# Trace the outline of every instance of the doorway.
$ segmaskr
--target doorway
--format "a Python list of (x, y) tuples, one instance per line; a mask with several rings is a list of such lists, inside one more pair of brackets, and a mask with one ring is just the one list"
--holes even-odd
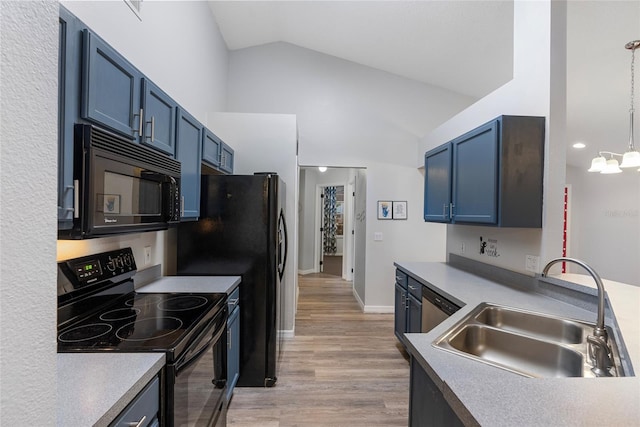
[[(356, 196), (365, 199), (364, 191), (359, 195), (356, 185), (357, 177), (364, 174), (364, 169), (356, 168), (341, 168), (329, 167), (322, 173), (318, 167), (310, 167), (300, 166), (299, 227), (299, 274), (305, 275), (313, 273), (338, 277), (346, 281), (354, 281), (355, 271), (361, 271), (364, 279), (364, 266), (358, 268), (356, 261), (356, 240), (365, 238), (364, 230), (356, 224), (355, 204)], [(363, 252), (359, 258), (362, 263), (365, 258)], [(364, 244), (359, 245), (361, 251), (364, 251)]]
[(320, 253), (321, 257), (319, 263), (320, 272), (329, 275), (342, 277), (344, 268), (343, 264), (345, 220), (345, 214), (344, 185), (329, 185), (320, 188), (320, 201), (318, 204), (320, 211), (321, 220), (320, 235)]

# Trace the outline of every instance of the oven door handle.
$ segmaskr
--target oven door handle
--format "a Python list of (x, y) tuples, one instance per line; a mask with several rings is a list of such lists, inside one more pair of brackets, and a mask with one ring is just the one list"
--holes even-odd
[[(197, 349), (192, 352), (185, 353), (182, 357), (175, 361), (175, 366), (176, 372), (177, 372), (187, 367), (194, 362), (209, 348), (211, 344), (218, 341), (222, 336), (224, 334), (225, 328), (221, 327), (206, 343), (202, 345)], [(199, 335), (195, 342), (200, 340), (204, 335), (211, 332), (212, 329), (215, 329), (215, 324), (213, 328), (206, 328), (205, 332)], [(191, 353), (193, 355), (187, 358)]]

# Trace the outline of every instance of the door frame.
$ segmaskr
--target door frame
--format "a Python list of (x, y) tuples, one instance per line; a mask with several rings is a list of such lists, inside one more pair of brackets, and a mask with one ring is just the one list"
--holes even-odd
[[(339, 182), (330, 182), (328, 183), (316, 184), (315, 207), (314, 234), (314, 272), (320, 273), (320, 262), (323, 256), (323, 252), (321, 249), (323, 246), (322, 241), (323, 237), (320, 229), (323, 223), (323, 217), (324, 213), (323, 204), (319, 202), (322, 194), (325, 187), (335, 187), (342, 186), (344, 190), (344, 207), (343, 212), (344, 218), (343, 233), (353, 228), (353, 219), (351, 213), (353, 210), (351, 206), (353, 202), (347, 195), (347, 191), (349, 187), (349, 183)], [(343, 234), (342, 277), (344, 280), (353, 281), (353, 275), (349, 268), (345, 267), (346, 255), (346, 236)], [(345, 274), (347, 269), (350, 274)]]

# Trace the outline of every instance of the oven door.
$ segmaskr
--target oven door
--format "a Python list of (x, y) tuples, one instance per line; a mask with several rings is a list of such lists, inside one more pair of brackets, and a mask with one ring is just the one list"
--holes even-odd
[(168, 368), (169, 374), (173, 373), (173, 378), (168, 378), (167, 395), (167, 426), (216, 426), (223, 419), (225, 410), (223, 397), (226, 391), (226, 367), (224, 355), (226, 351), (225, 331), (226, 327), (226, 310), (223, 310), (211, 321), (192, 343), (186, 351)]

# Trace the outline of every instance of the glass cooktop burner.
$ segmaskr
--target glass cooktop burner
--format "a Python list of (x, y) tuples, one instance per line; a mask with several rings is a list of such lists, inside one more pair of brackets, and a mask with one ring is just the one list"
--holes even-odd
[(125, 305), (129, 307), (138, 306), (145, 306), (155, 304), (162, 300), (162, 297), (158, 295), (138, 294), (131, 298), (125, 302)]
[(106, 323), (94, 323), (75, 327), (59, 335), (58, 339), (59, 341), (72, 343), (86, 341), (95, 339), (109, 333), (113, 329), (112, 326)]
[(121, 309), (116, 309), (108, 311), (100, 315), (99, 317), (101, 320), (108, 321), (122, 320), (136, 317), (140, 312), (141, 310), (137, 308), (119, 308)]
[(166, 311), (182, 311), (189, 310), (197, 308), (204, 306), (208, 302), (206, 298), (201, 296), (196, 296), (191, 295), (187, 296), (178, 296), (167, 299), (158, 304), (158, 309)]
[(148, 341), (167, 336), (177, 331), (182, 327), (183, 323), (180, 319), (173, 317), (151, 317), (131, 322), (119, 328), (116, 332), (116, 336), (123, 341)]

